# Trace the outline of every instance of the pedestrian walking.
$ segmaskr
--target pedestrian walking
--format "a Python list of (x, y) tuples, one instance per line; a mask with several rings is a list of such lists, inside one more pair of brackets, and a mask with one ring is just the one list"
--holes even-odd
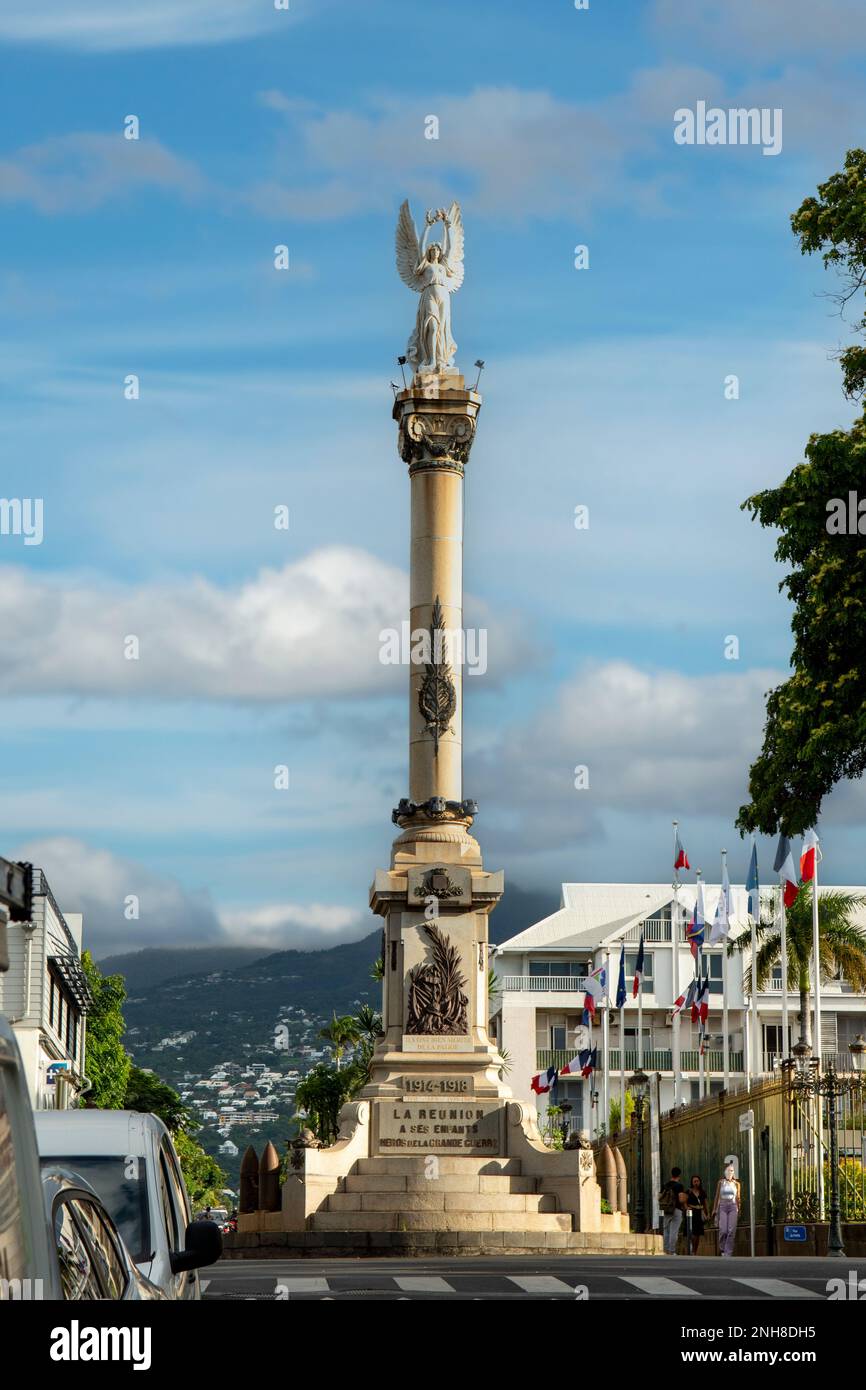
[(697, 1254), (708, 1216), (708, 1198), (701, 1179), (700, 1175), (693, 1175), (686, 1191), (686, 1237), (692, 1256)]
[(658, 1204), (662, 1217), (664, 1250), (666, 1254), (676, 1255), (678, 1234), (682, 1223), (685, 1200), (685, 1188), (681, 1181), (681, 1168), (673, 1167), (669, 1178), (658, 1195)]
[(725, 1165), (723, 1177), (718, 1180), (713, 1207), (713, 1219), (718, 1219), (719, 1251), (721, 1256), (732, 1256), (734, 1248), (738, 1219), (741, 1203), (741, 1185), (734, 1175), (734, 1167), (731, 1162)]

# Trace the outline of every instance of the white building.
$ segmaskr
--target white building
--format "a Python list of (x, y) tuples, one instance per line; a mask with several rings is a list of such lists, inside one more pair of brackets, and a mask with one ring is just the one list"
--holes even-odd
[[(680, 887), (680, 942), (677, 954), (678, 988), (675, 984), (670, 920), (674, 893), (670, 884), (563, 884), (561, 909), (498, 946), (493, 963), (500, 987), (490, 1022), (510, 1064), (507, 1078), (516, 1097), (532, 1100), (531, 1077), (548, 1067), (560, 1067), (573, 1058), (585, 1033), (581, 1033), (586, 974), (606, 966), (608, 998), (615, 1001), (621, 950), (625, 944), (626, 1007), (610, 1009), (609, 1067), (605, 1083), (601, 1015), (593, 1028), (592, 1043), (598, 1047), (598, 1069), (591, 1080), (560, 1078), (554, 1095), (537, 1098), (542, 1112), (551, 1100), (572, 1105), (571, 1126), (593, 1130), (606, 1123), (605, 1096), (614, 1101), (620, 1096), (621, 1052), (624, 1043), (626, 1078), (642, 1063), (645, 1072), (659, 1072), (662, 1108), (675, 1105), (672, 1005), (696, 973), (684, 926), (694, 907), (695, 885)], [(756, 999), (757, 1036), (753, 1038), (750, 1003), (743, 984), (745, 958), (738, 953), (724, 961), (722, 947), (705, 945), (703, 957), (710, 979), (708, 1035), (703, 1062), (705, 1093), (716, 1093), (724, 1087), (723, 972), (727, 972), (728, 1036), (728, 1076), (730, 1084), (772, 1071), (800, 1036), (800, 995), (788, 992), (788, 1048), (783, 1047), (783, 994), (780, 968)], [(822, 984), (822, 1051), (849, 1067), (848, 1044), (866, 1030), (866, 996), (856, 994), (842, 977)], [(701, 1082), (698, 1030), (684, 1010), (679, 1023), (680, 1061), (679, 1102), (699, 1098)], [(733, 888), (734, 936), (749, 932), (745, 890)], [(642, 1011), (631, 994), (641, 931), (645, 942)], [(705, 885), (706, 944), (721, 888)], [(773, 890), (761, 890), (765, 907), (771, 908)], [(866, 910), (854, 922), (866, 932)], [(642, 1050), (637, 1032), (641, 1012)], [(845, 890), (866, 895), (866, 888)]]
[(84, 1076), (85, 1016), (92, 999), (81, 963), (82, 915), (62, 913), (41, 870), (32, 868), (32, 910), (29, 922), (8, 922), (9, 971), (0, 973), (0, 1011), (10, 1019), (21, 1053), (33, 1108), (70, 1108), (87, 1084)]

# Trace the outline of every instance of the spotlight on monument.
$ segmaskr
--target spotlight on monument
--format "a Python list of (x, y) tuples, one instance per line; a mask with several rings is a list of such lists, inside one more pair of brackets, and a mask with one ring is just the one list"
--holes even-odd
[(404, 370), (407, 360), (407, 356), (398, 356), (397, 361), (400, 366), (403, 382), (404, 391), (407, 386), (405, 374), (405, 370)]
[(481, 373), (485, 366), (484, 360), (478, 358), (474, 364), (478, 371), (476, 381), (472, 390), (477, 391), (479, 386)]

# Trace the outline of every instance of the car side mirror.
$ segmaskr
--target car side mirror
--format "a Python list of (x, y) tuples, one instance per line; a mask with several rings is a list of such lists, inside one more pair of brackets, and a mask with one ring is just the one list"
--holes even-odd
[(171, 1271), (176, 1274), (211, 1264), (220, 1258), (223, 1248), (222, 1235), (216, 1223), (209, 1220), (197, 1220), (190, 1223), (186, 1228), (184, 1249), (172, 1252), (170, 1258)]

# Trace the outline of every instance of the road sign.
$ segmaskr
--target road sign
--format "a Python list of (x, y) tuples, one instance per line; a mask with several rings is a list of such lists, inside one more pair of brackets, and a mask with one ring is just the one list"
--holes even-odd
[(795, 1242), (807, 1240), (807, 1230), (805, 1225), (784, 1225), (784, 1240)]
[(754, 1111), (750, 1109), (740, 1114), (739, 1119), (739, 1131), (742, 1133), (754, 1130)]

